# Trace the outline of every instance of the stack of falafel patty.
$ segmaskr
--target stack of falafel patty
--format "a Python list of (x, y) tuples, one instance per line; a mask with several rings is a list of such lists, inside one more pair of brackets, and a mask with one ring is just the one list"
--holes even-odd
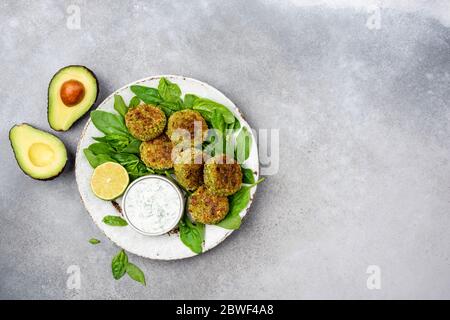
[(189, 109), (178, 111), (172, 114), (168, 119), (162, 110), (155, 106), (146, 104), (142, 104), (129, 109), (125, 116), (126, 125), (130, 133), (136, 138), (143, 141), (140, 147), (140, 156), (143, 162), (150, 168), (160, 170), (168, 170), (173, 168), (177, 182), (186, 190), (193, 193), (188, 198), (188, 210), (193, 220), (200, 223), (209, 224), (215, 224), (224, 219), (228, 212), (229, 208), (228, 196), (232, 195), (240, 189), (242, 181), (242, 172), (239, 164), (231, 158), (223, 154), (210, 157), (202, 151), (202, 143), (207, 138), (208, 126), (205, 120), (199, 112)]

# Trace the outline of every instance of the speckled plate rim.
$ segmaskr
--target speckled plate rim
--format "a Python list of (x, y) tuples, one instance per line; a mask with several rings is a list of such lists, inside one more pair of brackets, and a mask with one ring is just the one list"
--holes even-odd
[[(188, 253), (183, 255), (167, 256), (161, 257), (157, 255), (155, 256), (150, 256), (144, 255), (131, 248), (126, 248), (109, 237), (106, 231), (97, 223), (89, 210), (83, 197), (77, 172), (78, 164), (78, 160), (81, 150), (81, 144), (92, 121), (91, 122), (90, 116), (86, 121), (77, 144), (77, 148), (75, 156), (75, 174), (79, 195), (86, 210), (89, 214), (94, 223), (103, 233), (106, 237), (118, 246), (129, 252), (141, 257), (156, 260), (166, 260), (164, 261), (184, 259), (201, 255), (214, 248), (225, 240), (229, 235), (235, 231), (220, 228), (224, 230), (222, 237), (217, 239), (206, 247), (205, 243), (201, 254), (197, 254), (191, 251)], [(188, 77), (176, 75), (156, 75), (154, 76), (146, 77), (136, 81), (129, 83), (114, 91), (99, 104), (97, 105), (96, 110), (101, 110), (103, 106), (113, 98), (115, 94), (120, 94), (131, 86), (159, 79), (163, 77), (170, 79), (172, 81), (175, 79), (179, 81), (191, 81), (196, 83), (203, 87), (217, 91), (220, 94), (229, 102), (230, 106), (227, 106), (239, 120), (241, 122), (241, 126), (245, 126), (251, 129), (251, 127), (245, 119), (242, 113), (230, 99), (218, 89), (204, 82)], [(257, 141), (252, 130), (249, 130), (252, 136), (252, 153), (256, 159), (256, 166), (251, 169), (255, 171), (255, 179), (258, 180), (260, 171), (258, 152)], [(247, 214), (252, 203), (256, 192), (257, 186), (254, 186), (251, 191), (249, 203), (246, 208), (241, 211), (240, 216), (244, 219)], [(178, 232), (175, 237), (179, 238)], [(206, 228), (211, 227), (206, 224)], [(186, 92), (182, 92), (183, 96)]]

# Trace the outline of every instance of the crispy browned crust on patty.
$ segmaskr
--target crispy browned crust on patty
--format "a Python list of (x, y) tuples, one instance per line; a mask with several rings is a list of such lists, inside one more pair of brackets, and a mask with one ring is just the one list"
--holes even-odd
[(147, 141), (155, 138), (162, 134), (166, 125), (167, 120), (165, 115), (163, 111), (155, 106), (151, 105), (142, 104), (132, 108), (126, 113), (125, 118), (125, 122), (128, 129), (131, 134), (136, 138), (143, 141)]
[(242, 181), (242, 172), (239, 164), (229, 157), (222, 154), (209, 159), (204, 166), (204, 182), (209, 191), (216, 195), (225, 196), (232, 195), (240, 189)]
[(196, 222), (207, 224), (215, 224), (219, 222), (224, 219), (228, 212), (229, 208), (228, 198), (227, 197), (215, 195), (210, 192), (205, 186), (201, 186), (190, 196), (188, 205), (188, 209), (191, 216)]
[[(202, 143), (206, 139), (207, 135), (208, 127), (206, 122), (199, 112), (188, 109), (174, 112), (169, 118), (166, 133), (175, 145), (185, 140), (183, 133), (186, 132), (191, 140), (191, 145), (197, 145)], [(196, 128), (194, 123), (198, 123), (198, 127)], [(194, 140), (195, 137), (198, 140)]]
[(163, 134), (153, 140), (142, 142), (140, 148), (140, 156), (143, 162), (150, 168), (163, 170), (164, 169), (169, 169), (173, 167), (172, 154), (172, 143), (168, 137), (164, 134)]
[(203, 184), (203, 174), (204, 156), (205, 156), (201, 150), (193, 148), (189, 148), (176, 155), (174, 165), (174, 171), (177, 181), (186, 189), (190, 191), (194, 191)]

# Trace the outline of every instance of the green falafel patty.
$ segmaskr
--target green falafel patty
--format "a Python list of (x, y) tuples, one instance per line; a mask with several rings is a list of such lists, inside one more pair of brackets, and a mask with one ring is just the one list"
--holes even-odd
[(189, 148), (177, 154), (175, 158), (174, 165), (174, 172), (177, 180), (179, 184), (189, 191), (194, 191), (203, 184), (203, 173), (204, 155), (202, 151), (198, 149), (193, 148)]
[(204, 182), (209, 191), (216, 195), (225, 196), (232, 195), (240, 189), (242, 181), (242, 172), (239, 164), (237, 163), (231, 158), (223, 154), (221, 154), (208, 160), (204, 166)]
[(167, 134), (174, 144), (178, 144), (185, 141), (190, 139), (190, 145), (195, 146), (200, 144), (206, 139), (208, 132), (208, 127), (206, 122), (199, 112), (189, 109), (174, 112), (169, 118), (167, 128)]
[(163, 111), (155, 106), (151, 105), (142, 104), (135, 107), (129, 109), (125, 116), (125, 120), (126, 126), (133, 137), (143, 141), (147, 141), (157, 137), (163, 132), (166, 125), (167, 120), (165, 115)]
[(173, 167), (172, 154), (172, 143), (168, 137), (164, 134), (163, 134), (153, 140), (142, 142), (140, 146), (140, 156), (142, 160), (148, 167), (161, 170), (165, 169), (169, 169)]
[(219, 222), (224, 219), (227, 214), (229, 209), (228, 197), (215, 195), (208, 190), (205, 186), (201, 186), (189, 197), (188, 210), (192, 218), (197, 222), (208, 224), (215, 224)]

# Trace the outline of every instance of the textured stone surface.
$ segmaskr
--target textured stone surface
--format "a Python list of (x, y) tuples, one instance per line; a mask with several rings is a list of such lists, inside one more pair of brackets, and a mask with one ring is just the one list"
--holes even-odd
[[(311, 1), (256, 1), (2, 1), (0, 5), (0, 93), (2, 105), (0, 109), (1, 202), (0, 247), (0, 298), (151, 298), (450, 298), (450, 195), (450, 39), (448, 2), (413, 1), (407, 8), (395, 6), (382, 8), (380, 29), (369, 29), (365, 24), (371, 13), (349, 0), (345, 6), (311, 6)], [(100, 101), (114, 90), (134, 80), (156, 74), (178, 74), (200, 79), (220, 89), (235, 102), (255, 128), (280, 128), (280, 171), (261, 185), (250, 214), (244, 225), (221, 245), (202, 256), (182, 261), (164, 262), (146, 260), (130, 255), (130, 259), (144, 270), (149, 283), (145, 288), (128, 279), (113, 281), (109, 262), (118, 249), (97, 230), (80, 202), (73, 170), (73, 156), (86, 116), (68, 132), (56, 134), (66, 143), (72, 160), (62, 176), (51, 182), (35, 181), (25, 176), (16, 165), (7, 137), (9, 128), (15, 123), (26, 122), (50, 131), (46, 118), (47, 85), (55, 70), (67, 64), (83, 64), (96, 71), (101, 85)], [(66, 28), (67, 6), (76, 3), (81, 10), (81, 30)], [(381, 290), (368, 290), (366, 269), (370, 264), (381, 267)], [(69, 290), (66, 285), (69, 265), (78, 265), (81, 270), (81, 290)], [(92, 236), (101, 239), (101, 245), (93, 246), (87, 242)]]

